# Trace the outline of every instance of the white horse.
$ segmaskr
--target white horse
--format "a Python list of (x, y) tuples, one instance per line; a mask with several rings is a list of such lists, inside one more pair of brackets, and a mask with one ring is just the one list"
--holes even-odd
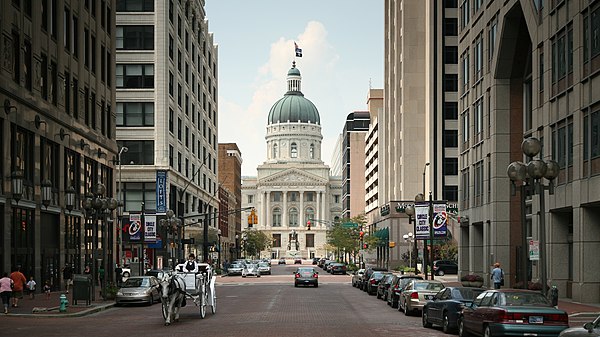
[[(181, 307), (185, 306), (186, 288), (185, 282), (179, 275), (175, 274), (163, 273), (162, 277), (159, 279), (161, 291), (161, 299), (163, 303), (163, 315), (165, 319), (165, 325), (170, 325), (174, 315), (174, 320), (176, 323), (179, 319), (179, 312)], [(166, 312), (164, 311), (166, 306)]]

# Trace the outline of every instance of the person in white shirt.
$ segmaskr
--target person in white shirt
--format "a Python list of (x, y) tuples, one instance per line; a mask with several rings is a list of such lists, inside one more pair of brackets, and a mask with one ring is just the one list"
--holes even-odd
[(177, 266), (177, 270), (181, 272), (194, 273), (200, 272), (199, 271), (198, 265), (195, 259), (195, 255), (194, 254), (190, 254), (187, 261), (184, 263), (180, 264)]

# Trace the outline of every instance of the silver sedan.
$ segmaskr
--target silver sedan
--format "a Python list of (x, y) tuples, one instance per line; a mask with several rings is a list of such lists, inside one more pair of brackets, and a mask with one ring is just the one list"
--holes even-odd
[(399, 310), (403, 311), (407, 316), (414, 312), (420, 312), (427, 301), (432, 300), (439, 291), (445, 287), (440, 281), (430, 280), (413, 280), (406, 284), (403, 288), (399, 302)]
[(141, 303), (150, 305), (156, 302), (160, 301), (159, 284), (158, 280), (153, 276), (136, 276), (130, 277), (122, 284), (115, 297), (116, 305), (127, 304), (137, 304)]
[(598, 316), (593, 322), (589, 322), (583, 325), (583, 327), (575, 327), (564, 330), (559, 334), (559, 337), (595, 337), (600, 336), (600, 316)]

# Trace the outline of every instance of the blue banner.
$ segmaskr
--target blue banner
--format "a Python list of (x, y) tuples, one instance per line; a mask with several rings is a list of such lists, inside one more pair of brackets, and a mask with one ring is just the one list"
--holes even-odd
[(165, 213), (167, 210), (166, 184), (167, 182), (167, 171), (157, 171), (156, 174), (156, 213)]
[(447, 224), (448, 218), (446, 208), (446, 203), (441, 204), (433, 204), (433, 212), (434, 216), (432, 224), (433, 224), (434, 237), (447, 237)]

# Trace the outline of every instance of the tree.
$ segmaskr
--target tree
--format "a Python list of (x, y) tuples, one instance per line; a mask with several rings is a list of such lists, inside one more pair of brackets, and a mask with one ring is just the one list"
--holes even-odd
[[(338, 222), (334, 223), (327, 233), (327, 241), (331, 246), (335, 247), (338, 252), (338, 256), (342, 255), (343, 252), (354, 255), (363, 247), (360, 247), (360, 231), (365, 228), (366, 218), (364, 214), (359, 215), (351, 218), (346, 218), (342, 219)], [(356, 226), (343, 225), (348, 223), (356, 224)], [(362, 240), (371, 240), (366, 235)]]
[(244, 239), (244, 251), (246, 256), (255, 256), (259, 255), (261, 251), (265, 250), (268, 248), (270, 248), (272, 243), (270, 238), (264, 233), (260, 231), (253, 229), (246, 229), (242, 232), (242, 236)]

